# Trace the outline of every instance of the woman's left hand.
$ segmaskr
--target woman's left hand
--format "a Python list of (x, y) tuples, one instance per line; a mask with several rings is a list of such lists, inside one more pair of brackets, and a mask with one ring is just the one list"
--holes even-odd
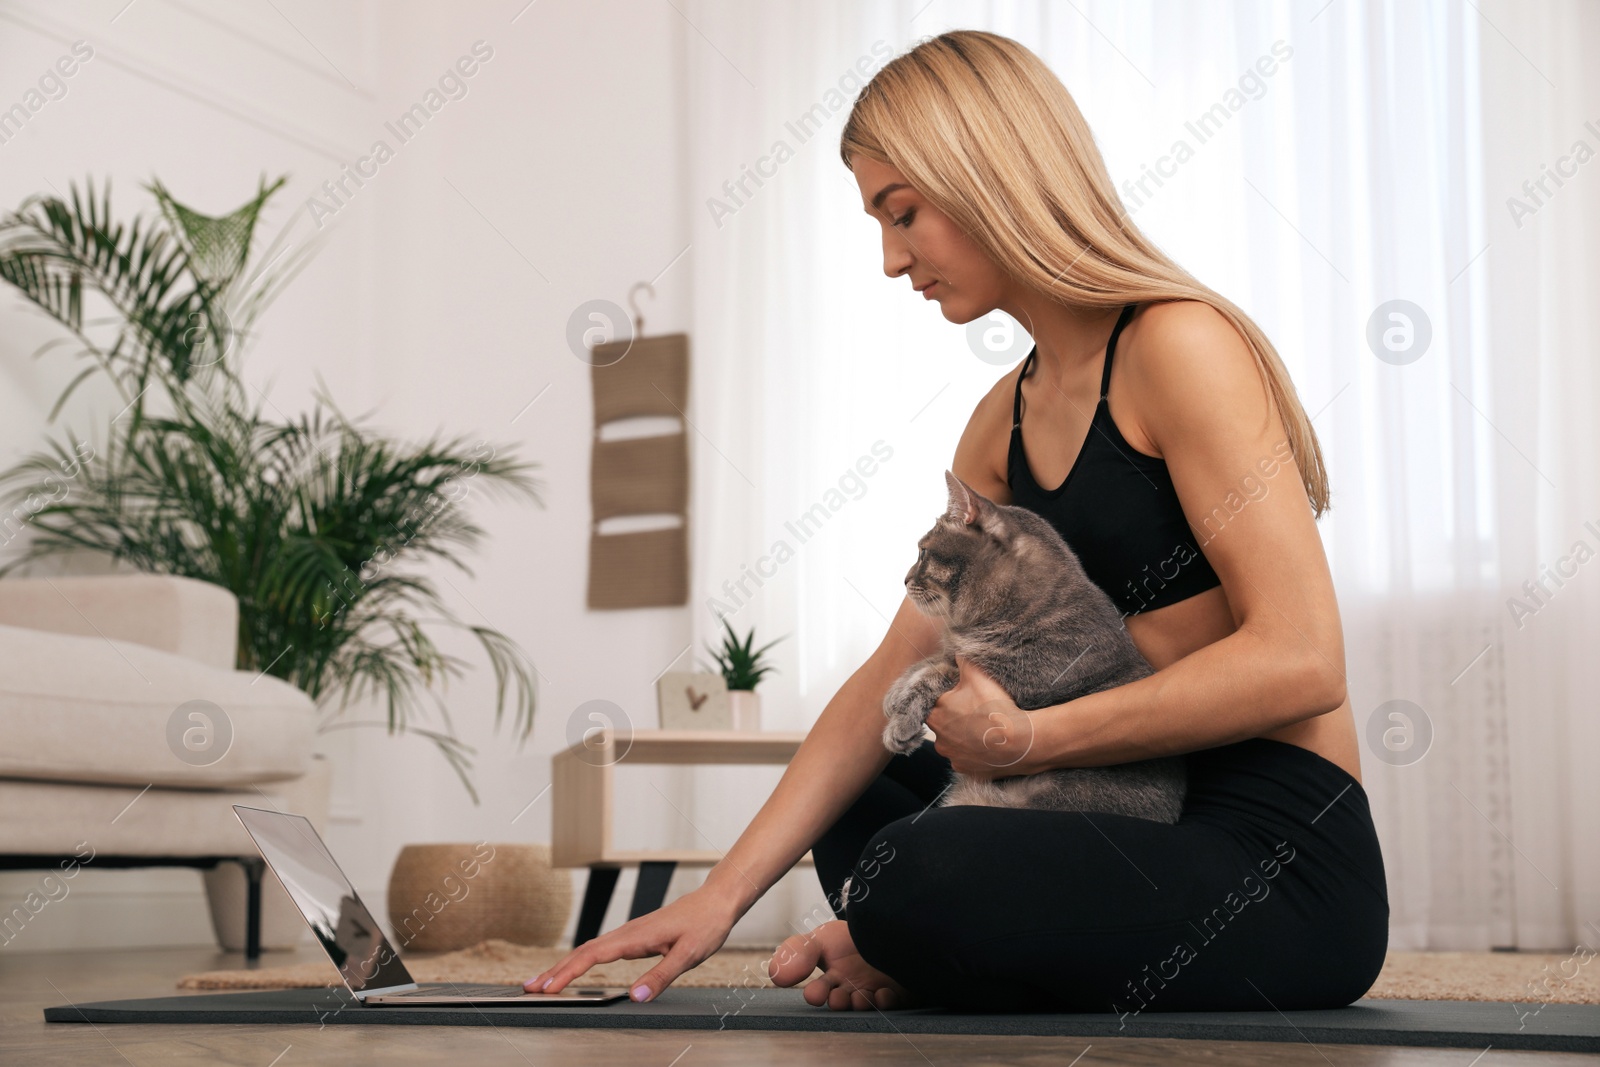
[(960, 679), (957, 685), (940, 696), (926, 719), (927, 726), (936, 733), (935, 751), (949, 760), (955, 772), (973, 777), (987, 779), (1032, 773), (1025, 765), (1032, 739), (1032, 725), (1027, 713), (1019, 709), (1006, 691), (987, 674), (959, 654), (955, 659), (960, 671)]

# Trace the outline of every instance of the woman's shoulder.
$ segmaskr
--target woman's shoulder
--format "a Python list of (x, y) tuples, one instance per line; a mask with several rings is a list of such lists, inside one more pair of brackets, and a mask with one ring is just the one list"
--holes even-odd
[(1211, 304), (1198, 300), (1170, 300), (1141, 305), (1119, 339), (1116, 352), (1116, 383), (1112, 388), (1133, 410), (1133, 420), (1149, 443), (1156, 443), (1152, 429), (1171, 425), (1186, 411), (1194, 411), (1197, 399), (1238, 409), (1267, 404), (1267, 396), (1255, 357), (1246, 340), (1230, 320)]
[(1214, 369), (1229, 371), (1254, 370), (1256, 363), (1248, 344), (1232, 322), (1214, 306), (1204, 301), (1187, 299), (1152, 302), (1139, 307), (1119, 338), (1116, 353), (1119, 364), (1126, 358), (1130, 370), (1141, 371), (1146, 375), (1172, 378)]
[(1140, 305), (1119, 339), (1117, 353), (1120, 358), (1126, 345), (1130, 357), (1138, 356), (1140, 363), (1156, 365), (1191, 362), (1202, 356), (1209, 358), (1222, 351), (1242, 355), (1244, 364), (1253, 366), (1254, 362), (1244, 338), (1230, 320), (1214, 306), (1202, 300), (1183, 299), (1152, 302)]

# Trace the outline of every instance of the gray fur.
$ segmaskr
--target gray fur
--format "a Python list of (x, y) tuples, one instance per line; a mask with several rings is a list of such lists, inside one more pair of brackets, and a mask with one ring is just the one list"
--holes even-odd
[[(946, 471), (950, 507), (918, 542), (919, 558), (905, 577), (908, 593), (921, 612), (947, 620), (941, 652), (908, 668), (887, 692), (882, 706), (888, 719), (883, 736), (885, 747), (896, 753), (908, 753), (923, 743), (923, 723), (939, 696), (958, 683), (955, 655), (961, 654), (993, 678), (1023, 711), (1046, 707), (1143, 678), (1155, 672), (1130, 639), (1114, 601), (1087, 577), (1078, 559), (1049, 521), (1026, 508), (995, 504)], [(1113, 766), (1063, 769), (984, 780), (958, 773), (941, 806), (975, 805), (1123, 814), (1171, 824), (1179, 819), (1186, 790), (1185, 763), (1179, 755)], [(996, 752), (997, 767), (1016, 758)]]

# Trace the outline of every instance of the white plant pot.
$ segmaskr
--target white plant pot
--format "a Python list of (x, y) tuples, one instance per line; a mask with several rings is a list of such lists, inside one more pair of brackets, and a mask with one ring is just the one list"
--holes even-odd
[(761, 728), (760, 721), (760, 695), (752, 690), (729, 690), (728, 695), (731, 718), (731, 728), (736, 731), (747, 732), (759, 732)]

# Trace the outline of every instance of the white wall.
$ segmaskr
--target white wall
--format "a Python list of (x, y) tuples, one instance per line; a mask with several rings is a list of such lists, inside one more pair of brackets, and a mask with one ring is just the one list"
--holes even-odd
[[(380, 906), (391, 861), (403, 843), (440, 840), (549, 841), (549, 794), (511, 822), (549, 782), (549, 756), (567, 745), (569, 715), (590, 698), (620, 703), (641, 727), (655, 726), (653, 680), (689, 642), (689, 608), (590, 613), (584, 606), (591, 415), (587, 366), (565, 348), (566, 319), (578, 304), (600, 296), (623, 304), (633, 282), (656, 278), (657, 300), (644, 302), (647, 333), (684, 329), (692, 296), (686, 258), (662, 273), (687, 244), (689, 201), (684, 185), (682, 63), (688, 29), (671, 5), (608, 0), (579, 4), (453, 4), (280, 1), (273, 5), (201, 5), (198, 0), (14, 3), (0, 11), (0, 106), (10, 106), (76, 39), (90, 42), (95, 54), (0, 152), (0, 210), (75, 179), (112, 177), (117, 214), (154, 208), (138, 183), (156, 175), (195, 209), (220, 214), (248, 199), (260, 174), (292, 176), (265, 216), (264, 234), (289, 225), (297, 243), (320, 233), (323, 249), (262, 322), (250, 374), (285, 414), (306, 410), (318, 372), (349, 415), (372, 411), (374, 426), (413, 440), (439, 432), (487, 438), (541, 464), (545, 507), (472, 497), (473, 516), (489, 533), (471, 576), (434, 571), (447, 600), (463, 619), (500, 628), (530, 653), (541, 673), (536, 733), (523, 750), (492, 728), (493, 675), (472, 642), (436, 629), (444, 648), (482, 666), (446, 691), (463, 738), (479, 749), (476, 808), (427, 742), (356, 730), (324, 735), (319, 747), (336, 762), (330, 844), (369, 901)], [(77, 888), (75, 921), (30, 932), (30, 950), (82, 945), (204, 943), (210, 937), (194, 872), (87, 872)], [(7, 289), (0, 297), (0, 460), (9, 463), (41, 440), (45, 413), (72, 371), (65, 357), (30, 360), (29, 353), (57, 334)], [(618, 844), (726, 848), (732, 840), (707, 842), (659, 797), (687, 795), (688, 774), (728, 774), (728, 803), (753, 815), (780, 771), (623, 768), (619, 785)], [(415, 138), (401, 146), (382, 126), (419, 99), (478, 40), (493, 54)], [(810, 868), (799, 869), (736, 928), (731, 941), (772, 941), (786, 934), (794, 899), (822, 897)], [(382, 137), (397, 151), (320, 229), (306, 199)], [(60, 422), (84, 433), (116, 409), (104, 393), (75, 401)], [(0, 875), (0, 902), (22, 896), (30, 875)], [(620, 882), (607, 926), (625, 918), (632, 873)], [(698, 883), (698, 873), (679, 873), (672, 894)]]

